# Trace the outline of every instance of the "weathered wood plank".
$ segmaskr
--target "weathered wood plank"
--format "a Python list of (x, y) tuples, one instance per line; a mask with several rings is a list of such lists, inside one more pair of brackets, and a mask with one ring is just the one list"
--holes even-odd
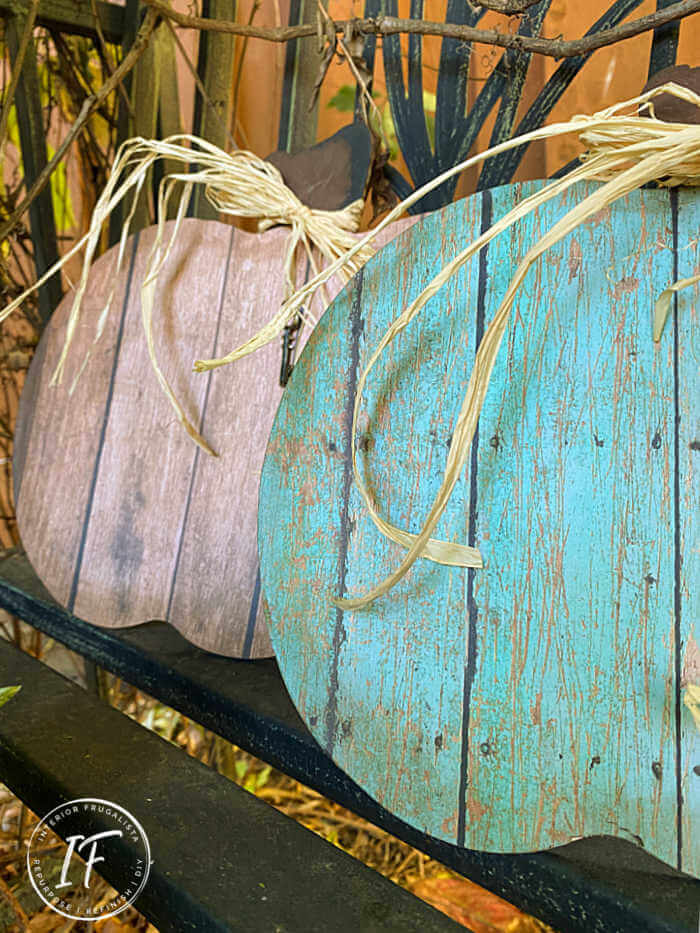
[[(678, 300), (677, 348), (678, 422), (678, 498), (677, 585), (679, 644), (680, 687), (683, 691), (688, 683), (700, 684), (700, 630), (697, 625), (699, 604), (697, 589), (700, 576), (700, 487), (698, 480), (700, 457), (700, 286), (680, 292)], [(700, 877), (700, 729), (694, 722), (689, 710), (682, 704), (682, 691), (678, 697), (680, 721), (679, 761), (680, 794), (678, 798), (681, 831), (678, 868)], [(693, 189), (678, 189), (678, 279), (700, 273), (700, 252), (698, 234), (700, 230), (700, 201)], [(670, 343), (671, 334), (667, 333), (664, 338)]]
[[(395, 590), (363, 612), (338, 614), (328, 606), (329, 593), (363, 591), (397, 564), (400, 550), (378, 539), (351, 485), (347, 453), (355, 380), (380, 336), (417, 285), (436, 271), (439, 251), (451, 254), (478, 225), (477, 200), (450, 206), (389, 246), (364, 271), (362, 285), (341, 294), (313, 334), (279, 410), (262, 476), (260, 522), (262, 588), (269, 603), (273, 644), (290, 694), (319, 742), (368, 793), (422, 830), (471, 848), (513, 852), (548, 847), (580, 835), (603, 833), (642, 839), (647, 850), (674, 864), (678, 844), (674, 650), (673, 345), (651, 341), (650, 319), (655, 297), (673, 276), (673, 237), (668, 193), (644, 191), (603, 213), (545, 256), (524, 284), (487, 400), (471, 468), (446, 512), (438, 532), (480, 546), (487, 566), (472, 573), (419, 562)], [(361, 467), (383, 513), (416, 530), (436, 490), (451, 430), (484, 317), (488, 321), (524, 248), (582, 195), (580, 189), (492, 244), (488, 254), (455, 291), (438, 298), (381, 359), (370, 382), (360, 422)], [(515, 198), (511, 188), (484, 195), (498, 217)]]
[[(168, 584), (175, 570), (179, 534), (182, 526), (196, 448), (192, 443), (180, 443), (182, 431), (164, 394), (159, 389), (149, 361), (140, 313), (140, 287), (156, 228), (146, 229), (134, 260), (133, 287), (124, 321), (122, 348), (114, 360), (114, 392), (106, 418), (102, 444), (95, 466), (91, 510), (86, 519), (74, 611), (81, 618), (92, 619), (96, 608), (107, 623), (123, 625), (130, 620), (166, 619)], [(153, 319), (155, 344), (165, 377), (195, 423), (204, 399), (209, 377), (197, 377), (190, 368), (196, 345), (210, 346), (218, 321), (217, 299), (226, 273), (226, 231), (209, 232), (206, 226), (189, 224), (185, 235), (174, 244), (167, 268), (161, 272)], [(206, 277), (186, 275), (188, 259), (206, 247), (212, 262)]]
[[(195, 452), (188, 496), (190, 504), (179, 543), (176, 572), (173, 576), (165, 618), (182, 620), (177, 627), (192, 640), (211, 649), (243, 658), (272, 655), (260, 595), (257, 554), (257, 494), (265, 444), (282, 391), (278, 384), (280, 348), (276, 342), (211, 377), (202, 414), (204, 434), (220, 455), (216, 460)], [(222, 355), (254, 332), (262, 321), (266, 310), (282, 299), (282, 277), (272, 275), (273, 262), (261, 261), (265, 251), (281, 265), (287, 233), (281, 229), (269, 231), (262, 240), (226, 226), (218, 249), (227, 253), (219, 257), (218, 264), (229, 269), (221, 291), (218, 327), (201, 349), (206, 356)], [(204, 279), (212, 258), (208, 248), (199, 258), (200, 277)], [(236, 626), (230, 626), (231, 607), (240, 607)], [(262, 301), (263, 287), (271, 304)]]
[[(349, 761), (363, 762), (355, 776), (361, 783), (371, 779), (382, 754), (397, 766), (381, 768), (380, 792), (388, 809), (397, 812), (402, 806), (414, 825), (428, 828), (417, 787), (430, 786), (430, 822), (447, 834), (457, 830), (460, 791), (452, 776), (459, 769), (461, 730), (451, 711), (462, 708), (465, 594), (461, 571), (448, 571), (449, 583), (443, 587), (444, 568), (425, 561), (397, 600), (388, 600), (373, 613), (346, 614), (335, 624), (333, 664), (337, 667), (337, 685), (328, 686), (327, 702), (329, 747)], [(472, 262), (430, 304), (401, 340), (389, 348), (367, 390), (363, 408), (372, 427), (363, 430), (363, 470), (377, 496), (383, 514), (399, 527), (416, 528), (425, 512), (425, 497), (414, 488), (409, 477), (419, 476), (422, 489), (437, 492), (450, 439), (451, 404), (471, 362), (472, 348), (462, 335), (472, 329), (478, 308), (462, 296), (478, 293), (478, 262)], [(428, 217), (386, 261), (383, 273), (365, 277), (359, 313), (372, 309), (372, 318), (394, 316), (399, 310), (391, 290), (385, 287), (398, 253), (403, 259), (399, 285), (404, 304), (420, 293), (435, 273), (454, 253), (456, 244), (471, 242), (481, 231), (481, 201), (475, 198), (440, 237), (431, 236)], [(344, 587), (349, 594), (374, 581), (374, 569), (390, 562), (396, 548), (378, 534), (353, 486), (347, 499), (348, 535)], [(456, 492), (457, 507), (449, 509), (436, 534), (450, 540), (465, 540), (468, 530), (470, 477), (467, 469)], [(360, 335), (358, 356), (365, 359), (376, 341), (368, 321)], [(385, 658), (394, 657), (393, 673), (363, 646), (380, 644)], [(415, 626), (415, 617), (438, 620), (442, 636), (437, 640), (432, 625)], [(391, 739), (388, 747), (382, 739), (389, 722)], [(427, 674), (435, 668), (442, 672), (440, 679)], [(416, 372), (427, 373), (427, 379), (416, 380)], [(367, 747), (375, 752), (368, 761)]]
[[(120, 338), (120, 325), (132, 283), (127, 262), (127, 273), (116, 285), (113, 314), (107, 319), (100, 343), (93, 353), (93, 377), (80, 379), (67, 405), (57, 405), (58, 397), (68, 397), (71, 382), (80, 365), (80, 358), (73, 356), (62, 387), (51, 389), (48, 384), (58, 361), (66, 332), (70, 293), (53, 315), (41, 339), (27, 378), (29, 392), (21, 396), (17, 422), (17, 437), (13, 465), (18, 521), (20, 528), (28, 522), (27, 539), (36, 538), (30, 558), (38, 574), (47, 576), (53, 596), (64, 606), (70, 605), (75, 565), (78, 557), (82, 527), (89, 497), (91, 480), (111, 383), (111, 362)], [(76, 338), (77, 345), (91, 346), (94, 334), (94, 322), (98, 319), (105, 296), (114, 282), (117, 255), (112, 251), (96, 261), (91, 274), (91, 286), (85, 295), (84, 314)], [(71, 463), (66, 480), (69, 488), (57, 480), (56, 456), (70, 456)], [(60, 514), (59, 504), (63, 496), (70, 521)]]
[[(329, 594), (372, 583), (394, 551), (374, 530), (350, 485), (349, 434), (355, 385), (362, 365), (376, 343), (381, 325), (397, 314), (400, 303), (418, 295), (454, 243), (469, 240), (480, 227), (480, 200), (472, 199), (444, 240), (435, 234), (443, 218), (429, 216), (377, 256), (351, 288), (341, 294), (318, 327), (319, 341), (314, 334), (294, 373), (271, 437), (261, 491), (260, 538), (263, 589), (271, 608), (275, 647), (292, 697), (321, 745), (374, 797), (419, 827), (452, 840), (456, 836), (459, 793), (452, 776), (458, 770), (462, 731), (453, 714), (462, 707), (464, 585), (440, 587), (441, 568), (423, 562), (410, 586), (369, 614), (338, 613), (328, 605)], [(439, 413), (449, 385), (460, 382), (471, 348), (461, 337), (465, 317), (473, 325), (475, 309), (457, 298), (461, 290), (476, 292), (476, 269), (472, 265), (408, 332), (407, 340), (380, 360), (364, 408), (377, 426), (370, 435), (363, 429), (361, 446), (371, 451), (370, 488), (380, 490), (381, 511), (401, 523), (415, 524), (425, 505), (402, 485), (416, 472), (434, 490), (444, 458), (449, 432)], [(440, 530), (462, 539), (467, 527), (465, 514), (457, 507)], [(415, 411), (414, 360), (428, 373), (425, 402)], [(440, 360), (455, 347), (457, 358), (446, 376)], [(440, 310), (447, 305), (449, 322), (442, 333)], [(424, 810), (424, 788), (430, 786), (429, 816)], [(427, 618), (425, 626), (414, 624), (414, 612)], [(427, 674), (436, 668), (445, 671), (444, 679)], [(445, 639), (435, 642), (435, 626), (441, 629)]]
[[(153, 618), (166, 618), (196, 449), (175, 421), (168, 402), (159, 390), (147, 356), (140, 317), (139, 285), (156, 228), (145, 231), (131, 268), (123, 271), (119, 285), (123, 295), (126, 278), (131, 283), (117, 345), (119, 314), (108, 317), (108, 327), (71, 398), (67, 387), (48, 389), (52, 361), (61, 345), (70, 296), (56, 311), (43, 341), (48, 341), (40, 386), (34, 409), (18, 505), (18, 519), (28, 555), (56, 599), (84, 617), (103, 625), (122, 625)], [(192, 418), (201, 410), (209, 379), (191, 373), (191, 359), (213, 343), (218, 321), (217, 311), (228, 267), (230, 227), (189, 220), (163, 272), (154, 317), (156, 346), (164, 372)], [(82, 324), (70, 360), (78, 361), (92, 341), (97, 313), (109, 285), (116, 250), (111, 251), (94, 265)], [(207, 254), (207, 275), (200, 275), (202, 250)], [(72, 547), (56, 547), (57, 537), (73, 542)], [(274, 248), (271, 261), (281, 261)], [(28, 417), (22, 405), (20, 419)]]
[[(41, 0), (36, 21), (38, 25), (60, 30), (65, 33), (96, 37), (95, 20), (89, 0)], [(117, 4), (97, 0), (96, 8), (102, 30), (107, 41), (117, 44), (122, 41), (124, 29), (124, 7)], [(0, 18), (28, 12), (28, 4), (18, 0), (0, 0)]]

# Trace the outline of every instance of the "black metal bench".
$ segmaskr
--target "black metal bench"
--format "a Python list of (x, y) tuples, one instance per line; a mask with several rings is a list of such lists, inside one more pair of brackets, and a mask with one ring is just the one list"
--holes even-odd
[[(155, 853), (154, 870), (136, 906), (162, 930), (359, 930), (363, 931), (457, 929), (453, 922), (158, 738), (16, 649), (0, 641), (0, 684), (23, 682), (25, 688), (0, 714), (0, 778), (36, 812), (43, 814), (62, 802), (88, 794), (118, 801), (141, 817)], [(700, 908), (700, 883), (649, 857), (638, 845), (607, 836), (584, 840), (544, 853), (510, 856), (470, 852), (426, 836), (380, 807), (330, 761), (313, 740), (289, 700), (275, 661), (235, 661), (207, 654), (191, 645), (166, 624), (153, 622), (124, 631), (101, 630), (69, 615), (52, 601), (20, 551), (0, 560), (0, 607), (105, 669), (561, 930), (569, 931), (697, 931)], [(500, 139), (541, 123), (587, 58), (564, 60), (521, 122), (515, 126), (515, 109), (529, 61), (527, 56), (510, 56), (485, 84), (474, 109), (464, 118), (466, 89), (460, 68), (468, 51), (456, 41), (445, 40), (440, 76), (442, 109), (436, 117), (435, 149), (426, 144), (420, 80), (420, 43), (413, 36), (409, 43), (409, 93), (405, 96), (398, 39), (384, 39), (385, 68), (398, 138), (416, 185), (463, 157), (487, 111), (500, 99), (496, 133)], [(310, 68), (298, 44), (288, 46), (279, 146), (308, 143), (294, 118), (308, 103)], [(17, 100), (28, 183), (43, 167), (32, 98), (32, 62), (28, 62)], [(66, 31), (89, 33), (93, 27), (88, 5), (50, 1), (41, 6), (38, 22)], [(47, 268), (56, 252), (50, 197), (38, 200), (31, 219), (38, 272)], [(98, 4), (105, 34), (128, 45), (137, 21), (138, 4), (129, 0), (125, 9)], [(654, 73), (674, 61), (678, 30), (668, 25), (655, 33), (649, 71)], [(481, 177), (481, 188), (510, 180), (518, 162), (518, 153), (494, 161)], [(610, 26), (638, 8), (641, 0), (615, 0), (603, 20)], [(448, 0), (447, 20), (476, 23), (479, 17), (461, 0)], [(55, 279), (42, 291), (40, 309), (45, 320), (59, 295)], [(531, 9), (521, 29), (535, 31), (546, 2)], [(452, 198), (454, 188), (435, 193), (422, 209), (439, 207)], [(0, 0), (0, 15), (15, 17), (9, 31), (18, 34), (17, 6)], [(390, 181), (401, 195), (411, 188), (406, 179), (390, 171)], [(364, 52), (370, 73), (374, 65), (375, 40), (369, 39)], [(305, 5), (293, 0), (290, 21), (300, 21)], [(106, 879), (118, 885), (122, 866), (110, 866)], [(379, 12), (380, 0), (367, 0), (367, 16)], [(422, 2), (413, 0), (412, 16), (421, 16)], [(394, 13), (397, 0), (386, 0), (384, 11)]]

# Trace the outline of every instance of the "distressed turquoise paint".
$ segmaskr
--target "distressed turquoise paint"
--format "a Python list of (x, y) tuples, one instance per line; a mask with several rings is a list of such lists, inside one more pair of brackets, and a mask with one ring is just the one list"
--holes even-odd
[[(651, 339), (651, 314), (656, 296), (673, 278), (673, 261), (668, 192), (636, 194), (577, 229), (527, 277), (480, 421), (478, 538), (486, 566), (476, 577), (478, 656), (470, 729), (468, 811), (481, 847), (498, 850), (568, 842), (575, 836), (612, 833), (635, 838), (671, 864), (676, 860), (673, 640), (674, 540), (673, 530), (674, 386), (672, 333), (657, 347)], [(529, 218), (509, 235), (489, 265), (487, 308), (494, 309), (513, 272), (514, 263), (551, 223), (582, 198), (580, 190), (571, 193), (545, 218)], [(494, 214), (499, 217), (513, 201), (511, 191), (494, 192)]]
[[(327, 605), (328, 593), (363, 591), (397, 564), (399, 549), (380, 538), (364, 513), (347, 471), (348, 427), (356, 376), (395, 313), (480, 226), (480, 196), (431, 215), (383, 249), (324, 316), (298, 364), (276, 420), (262, 479), (259, 517), (262, 585), (269, 604), (272, 641), (290, 694), (318, 740), (356, 781), (399, 816), (437, 837), (478, 849), (513, 851), (540, 848), (599, 832), (641, 836), (648, 850), (673, 863), (677, 846), (675, 752), (673, 340), (654, 348), (649, 330), (654, 294), (672, 279), (670, 200), (665, 192), (638, 192), (557, 246), (527, 278), (480, 426), (475, 489), (467, 470), (440, 525), (439, 535), (467, 540), (470, 492), (477, 495), (476, 540), (487, 560), (486, 569), (469, 574), (421, 561), (392, 593), (364, 612), (341, 615)], [(385, 515), (417, 531), (440, 480), (451, 430), (475, 352), (479, 263), (475, 262), (435, 300), (382, 358), (369, 383), (360, 424), (363, 469)], [(487, 256), (486, 315), (488, 321), (525, 244), (564, 213), (562, 203), (550, 206), (492, 245)], [(495, 218), (513, 201), (513, 188), (493, 191)], [(464, 717), (465, 667), (475, 663), (468, 715)], [(470, 591), (477, 639), (468, 644)]]
[[(460, 768), (464, 589), (463, 573), (454, 570), (454, 586), (444, 587), (444, 569), (423, 564), (409, 584), (397, 591), (398, 603), (386, 603), (370, 616), (360, 613), (341, 617), (327, 607), (328, 594), (338, 592), (341, 578), (349, 591), (360, 585), (367, 563), (380, 554), (386, 565), (395, 553), (367, 518), (349, 476), (347, 458), (352, 399), (347, 390), (356, 377), (351, 337), (354, 325), (357, 356), (365, 360), (379, 336), (379, 329), (396, 311), (386, 290), (387, 279), (397, 277), (398, 290), (409, 299), (417, 296), (458, 242), (471, 240), (480, 227), (479, 200), (460, 212), (443, 243), (440, 216), (430, 217), (398, 238), (393, 251), (382, 251), (333, 307), (333, 321), (326, 314), (310, 339), (324, 350), (302, 354), (287, 395), (303, 400), (304, 415), (292, 404), (280, 408), (265, 468), (260, 545), (265, 567), (266, 593), (276, 637), (285, 645), (285, 682), (321, 742), (356, 771), (358, 780), (397, 809), (404, 803), (413, 821), (427, 829), (437, 824), (446, 838), (456, 838), (459, 795), (451, 775)], [(463, 336), (474, 313), (458, 296), (475, 289), (476, 262), (449, 287), (449, 313), (443, 319), (444, 301), (434, 301), (404, 340), (398, 359), (388, 352), (367, 394), (367, 410), (375, 427), (361, 446), (369, 445), (369, 485), (387, 490), (381, 505), (395, 521), (415, 523), (422, 507), (422, 490), (401, 494), (416, 471), (434, 492), (438, 487), (449, 436), (441, 401), (454, 398), (474, 349)], [(441, 531), (459, 540), (466, 534), (466, 519), (458, 498)], [(419, 359), (428, 385), (426, 399), (419, 404), (413, 375)], [(337, 555), (344, 525), (348, 531), (347, 558)], [(451, 371), (445, 376), (442, 357), (458, 353)], [(298, 637), (315, 611), (314, 633)], [(420, 262), (395, 262), (401, 256), (418, 253)], [(426, 622), (417, 629), (414, 622), (417, 607)], [(436, 665), (446, 675), (442, 680), (432, 676)], [(276, 592), (270, 578), (284, 581)], [(274, 516), (291, 516), (292, 520), (276, 522)], [(318, 556), (326, 550), (330, 556), (324, 563)], [(293, 543), (289, 529), (298, 523)], [(344, 482), (350, 496), (344, 505)], [(431, 791), (426, 808), (425, 786)], [(302, 510), (296, 507), (304, 490)]]
[[(679, 585), (681, 647), (680, 654), (682, 688), (685, 680), (700, 684), (700, 639), (698, 585), (700, 578), (700, 484), (697, 479), (700, 459), (700, 288), (696, 285), (678, 294), (679, 444)], [(688, 709), (682, 705), (680, 709), (681, 732), (680, 737), (681, 813), (681, 867), (688, 872), (700, 877), (700, 729), (695, 725)], [(678, 277), (682, 279), (700, 273), (700, 199), (696, 191), (680, 190), (678, 197)]]
[[(453, 775), (460, 769), (463, 677), (465, 590), (463, 573), (423, 561), (415, 574), (396, 590), (395, 598), (378, 603), (372, 613), (345, 614), (338, 663), (337, 707), (339, 711), (333, 753), (364, 787), (426, 832), (438, 827), (445, 838), (456, 838), (459, 798)], [(462, 296), (476, 293), (477, 262), (473, 262), (429, 306), (380, 361), (366, 393), (362, 426), (362, 469), (370, 489), (375, 490), (383, 513), (401, 527), (417, 527), (425, 512), (426, 490), (435, 495), (443, 472), (455, 402), (474, 351), (468, 336), (473, 330), (475, 307)], [(360, 347), (361, 360), (367, 359), (379, 337), (378, 321), (387, 321), (399, 310), (386, 284), (393, 266), (398, 274), (398, 292), (408, 302), (417, 296), (461, 244), (478, 236), (481, 219), (479, 198), (442, 225), (440, 216), (427, 218), (391, 256), (380, 254), (380, 263), (364, 273), (362, 303), (367, 315)], [(396, 547), (381, 536), (367, 516), (354, 484), (349, 499), (350, 529), (347, 556), (346, 591), (355, 592), (368, 582), (367, 576), (395, 560)], [(448, 539), (464, 540), (469, 519), (462, 504), (469, 498), (469, 475), (460, 482), (455, 501), (437, 532)]]

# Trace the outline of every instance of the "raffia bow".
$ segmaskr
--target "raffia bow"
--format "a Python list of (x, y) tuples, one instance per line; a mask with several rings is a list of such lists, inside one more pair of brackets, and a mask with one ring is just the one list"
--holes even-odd
[[(159, 384), (175, 410), (178, 419), (192, 439), (209, 454), (215, 453), (189, 420), (159, 366), (153, 334), (152, 320), (159, 274), (177, 237), (195, 185), (202, 185), (208, 202), (221, 213), (239, 217), (258, 219), (260, 232), (278, 224), (292, 227), (284, 258), (285, 296), (288, 301), (296, 291), (295, 271), (298, 246), (305, 250), (315, 277), (321, 277), (314, 254), (315, 248), (345, 284), (375, 251), (369, 242), (345, 259), (358, 237), (351, 235), (358, 229), (364, 202), (359, 199), (342, 210), (328, 211), (307, 208), (286, 184), (278, 168), (250, 152), (239, 150), (229, 154), (204, 140), (183, 134), (160, 141), (137, 138), (126, 141), (119, 149), (107, 183), (96, 205), (87, 234), (34, 284), (0, 313), (1, 322), (32, 293), (60, 269), (75, 254), (84, 248), (83, 268), (75, 291), (63, 349), (50, 384), (61, 382), (69, 350), (80, 316), (82, 301), (103, 225), (116, 206), (131, 195), (131, 204), (122, 228), (114, 281), (123, 265), (126, 244), (136, 204), (151, 167), (158, 159), (196, 169), (192, 172), (169, 172), (161, 181), (158, 194), (158, 228), (141, 287), (142, 318), (150, 359)], [(168, 243), (164, 243), (164, 228), (170, 200), (179, 188), (179, 200), (173, 230)], [(95, 343), (99, 340), (114, 299), (114, 288), (108, 295), (96, 325)], [(261, 345), (276, 336), (263, 327)], [(76, 382), (87, 364), (87, 356), (82, 362)]]
[[(350, 261), (390, 223), (429, 192), (466, 169), (510, 149), (539, 140), (576, 133), (586, 148), (580, 165), (524, 200), (451, 260), (416, 299), (395, 318), (358, 379), (353, 416), (352, 451), (354, 483), (377, 530), (408, 551), (395, 570), (361, 597), (331, 600), (332, 604), (347, 611), (364, 608), (386, 593), (402, 579), (420, 556), (445, 565), (480, 568), (483, 564), (479, 550), (462, 544), (437, 540), (431, 537), (464, 467), (515, 297), (528, 270), (544, 252), (601, 209), (651, 181), (663, 186), (700, 185), (700, 125), (670, 123), (655, 118), (652, 99), (665, 92), (700, 107), (700, 96), (687, 88), (670, 83), (591, 115), (577, 115), (570, 121), (546, 126), (477, 154), (436, 177), (396, 206), (373, 230), (355, 244), (348, 253), (300, 288), (283, 306), (263, 331), (222, 358), (196, 361), (195, 368), (199, 372), (230, 363), (250, 353), (279, 333), (315, 291), (346, 262)], [(544, 203), (585, 180), (600, 180), (604, 185), (584, 199), (539, 240), (523, 258), (478, 347), (475, 363), (454, 429), (442, 483), (419, 533), (415, 534), (396, 527), (380, 516), (359, 472), (355, 439), (363, 391), (370, 373), (384, 349), (401, 333), (454, 273), (492, 239)], [(700, 280), (700, 274), (674, 283), (662, 292), (653, 311), (653, 340), (660, 340), (674, 294)]]

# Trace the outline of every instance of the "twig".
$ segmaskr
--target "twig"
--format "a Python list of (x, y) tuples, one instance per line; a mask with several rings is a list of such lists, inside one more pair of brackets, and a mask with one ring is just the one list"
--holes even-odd
[[(361, 92), (362, 108), (365, 122), (369, 127), (369, 120), (367, 106), (373, 111), (377, 122), (377, 135), (381, 136), (381, 140), (387, 152), (390, 148), (384, 130), (381, 115), (369, 90), (366, 78), (362, 75), (353, 55), (344, 38), (340, 38), (336, 41), (340, 46), (346, 58), (349, 67)], [(333, 22), (322, 1), (317, 0), (318, 8), (324, 18), (329, 37), (329, 44), (335, 53), (335, 43), (330, 44), (330, 37), (336, 38), (333, 28)], [(320, 87), (320, 81), (315, 88), (316, 96)], [(330, 62), (324, 63), (326, 71)], [(323, 68), (321, 72), (325, 75)]]
[(186, 49), (182, 44), (170, 20), (164, 19), (182, 56), (188, 69), (193, 77), (197, 88), (203, 100), (210, 109), (216, 120), (226, 133), (230, 142), (234, 149), (238, 148), (228, 126), (221, 116), (218, 109), (207, 92), (205, 87), (193, 64), (190, 59)]
[(81, 131), (87, 120), (114, 89), (132, 69), (146, 48), (159, 17), (158, 12), (154, 9), (149, 9), (129, 51), (120, 64), (96, 93), (85, 100), (75, 122), (49, 162), (29, 189), (24, 199), (0, 229), (0, 241), (5, 239), (38, 195), (43, 190), (57, 166), (72, 143)]
[(2, 159), (9, 115), (20, 78), (26, 54), (32, 38), (34, 25), (39, 5), (39, 0), (32, 0), (22, 34), (18, 51), (12, 71), (10, 82), (4, 97), (2, 111), (0, 118), (0, 159)]
[(0, 892), (6, 899), (17, 918), (22, 929), (26, 927), (28, 923), (28, 917), (21, 905), (4, 880), (0, 877)]
[[(241, 80), (242, 79), (243, 65), (246, 54), (248, 42), (248, 38), (244, 36), (237, 66), (233, 89), (233, 104), (232, 123), (235, 129), (237, 117)], [(255, 0), (252, 6), (248, 21), (248, 25), (252, 25), (254, 19), (261, 5), (261, 0)]]
[[(468, 42), (474, 42), (543, 55), (559, 59), (579, 56), (657, 28), (669, 22), (682, 19), (700, 10), (700, 0), (682, 0), (677, 3), (631, 22), (602, 30), (580, 39), (570, 40), (523, 36), (518, 34), (502, 33), (496, 30), (483, 30), (458, 24), (406, 19), (382, 15), (372, 18), (334, 21), (336, 34), (351, 30), (356, 34), (375, 35), (389, 35), (405, 33), (446, 37)], [(260, 27), (187, 15), (171, 9), (164, 0), (144, 0), (146, 5), (178, 23), (181, 27), (252, 37), (274, 42), (284, 42), (316, 35), (317, 27), (315, 23), (283, 27)]]
[[(115, 65), (110, 56), (98, 13), (96, 0), (90, 0), (92, 15), (93, 13), (95, 27), (98, 39), (98, 49), (108, 75), (111, 77), (115, 69)], [(118, 88), (130, 117), (134, 118), (134, 111), (129, 97), (123, 84), (120, 81)]]
[(541, 0), (479, 0), (479, 2), (471, 2), (468, 0), (470, 6), (473, 8), (481, 7), (493, 11), (512, 15), (524, 12), (529, 8)]

